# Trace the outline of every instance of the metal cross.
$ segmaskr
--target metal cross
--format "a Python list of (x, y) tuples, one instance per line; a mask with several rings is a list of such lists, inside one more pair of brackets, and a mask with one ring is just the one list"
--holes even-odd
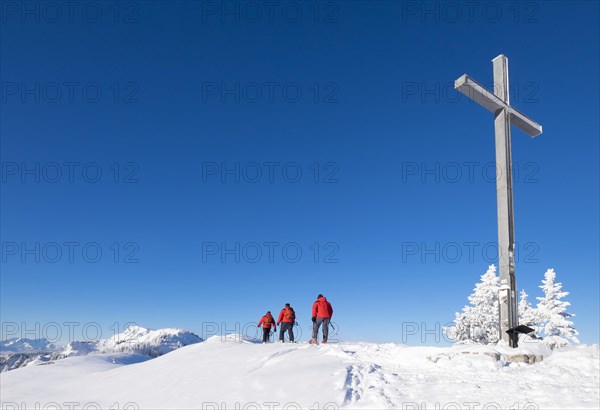
[(492, 60), (493, 64), (494, 90), (493, 94), (466, 74), (455, 80), (455, 89), (461, 92), (488, 110), (494, 113), (496, 164), (498, 230), (498, 245), (500, 276), (499, 305), (500, 325), (500, 338), (513, 347), (517, 347), (518, 341), (518, 332), (517, 291), (515, 273), (514, 248), (515, 245), (512, 176), (511, 141), (510, 128), (511, 123), (532, 137), (542, 134), (542, 126), (509, 105), (508, 59), (502, 54)]

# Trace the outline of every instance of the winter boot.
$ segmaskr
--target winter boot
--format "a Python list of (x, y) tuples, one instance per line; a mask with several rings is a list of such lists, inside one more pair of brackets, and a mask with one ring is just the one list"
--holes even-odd
[(323, 339), (321, 343), (323, 344), (327, 344), (327, 339)]
[(311, 339), (309, 342), (309, 344), (318, 344), (318, 343), (316, 339)]

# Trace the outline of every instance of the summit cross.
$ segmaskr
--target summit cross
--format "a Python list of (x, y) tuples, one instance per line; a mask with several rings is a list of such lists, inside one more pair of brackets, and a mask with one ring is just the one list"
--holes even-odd
[(535, 137), (542, 133), (542, 126), (537, 123), (511, 106), (509, 99), (508, 59), (502, 54), (492, 60), (493, 66), (494, 92), (490, 92), (480, 84), (465, 74), (455, 81), (455, 89), (459, 91), (494, 114), (496, 163), (497, 211), (498, 219), (498, 246), (500, 277), (499, 302), (500, 328), (500, 338), (512, 347), (518, 347), (518, 331), (517, 291), (515, 271), (515, 248), (512, 173), (511, 144), (510, 125), (514, 125), (530, 136)]

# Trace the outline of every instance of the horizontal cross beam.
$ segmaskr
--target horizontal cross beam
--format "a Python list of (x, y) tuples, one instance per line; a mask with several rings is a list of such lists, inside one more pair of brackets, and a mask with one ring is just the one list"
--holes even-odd
[(494, 113), (502, 109), (506, 109), (510, 116), (510, 122), (516, 126), (531, 137), (535, 137), (542, 133), (542, 126), (509, 105), (476, 81), (465, 74), (455, 81), (455, 89), (459, 91), (488, 110)]

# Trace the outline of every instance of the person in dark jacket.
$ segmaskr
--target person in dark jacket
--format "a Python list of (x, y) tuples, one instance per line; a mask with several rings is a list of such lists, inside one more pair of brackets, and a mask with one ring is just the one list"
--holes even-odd
[(261, 327), (262, 324), (263, 334), (263, 343), (267, 343), (269, 340), (269, 335), (272, 327), (274, 332), (276, 332), (276, 326), (275, 321), (270, 311), (268, 311), (260, 320), (258, 323), (257, 327)]
[(294, 310), (289, 303), (286, 303), (284, 309), (282, 309), (280, 313), (277, 321), (277, 325), (280, 325), (279, 343), (284, 343), (284, 335), (287, 330), (288, 334), (289, 342), (293, 343), (294, 341), (293, 327), (295, 322), (295, 314)]
[(316, 344), (317, 342), (318, 332), (321, 325), (323, 325), (323, 336), (322, 343), (327, 343), (329, 326), (331, 318), (333, 313), (333, 309), (331, 305), (323, 295), (319, 294), (316, 301), (313, 303), (312, 312), (313, 331), (312, 335), (311, 344)]

